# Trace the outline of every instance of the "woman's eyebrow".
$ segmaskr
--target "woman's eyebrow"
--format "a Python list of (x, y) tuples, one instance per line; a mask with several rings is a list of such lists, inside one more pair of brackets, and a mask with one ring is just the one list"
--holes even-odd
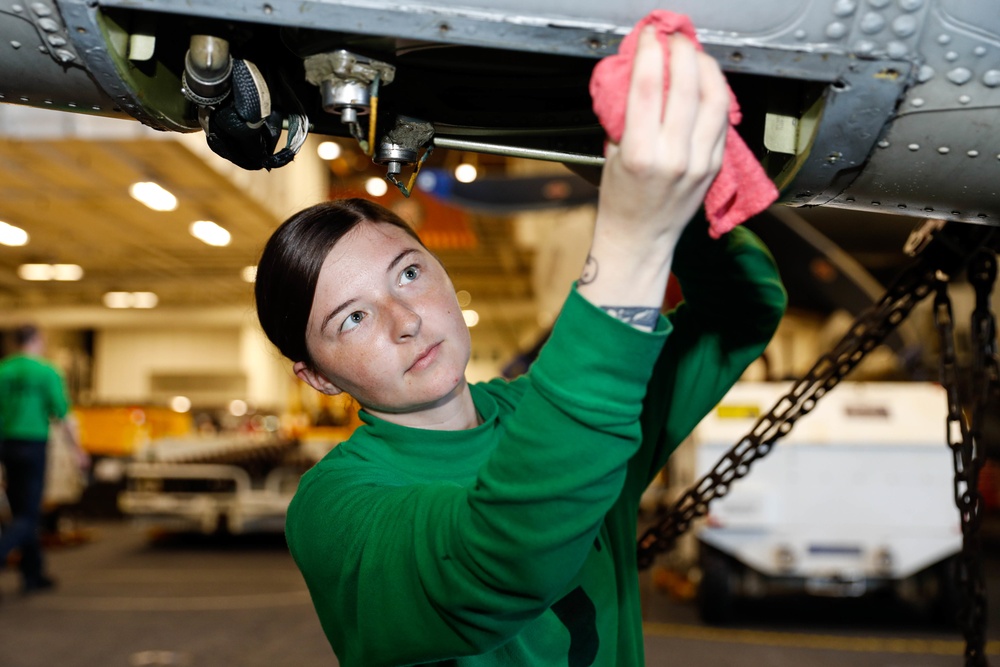
[[(327, 325), (338, 314), (358, 300), (352, 297), (338, 306), (327, 315), (324, 318), (321, 324), (320, 333), (324, 332)], [(415, 248), (409, 248), (404, 250), (394, 257), (389, 263), (386, 270), (387, 274), (391, 272), (399, 263), (412, 254), (419, 253), (419, 249)]]
[(326, 316), (321, 324), (320, 333), (323, 333), (327, 325), (336, 315), (344, 310), (356, 301), (358, 299), (352, 298), (341, 304), (333, 310)]
[(417, 248), (409, 248), (404, 250), (395, 257), (387, 266), (386, 273), (390, 273), (394, 268), (397, 265), (405, 258), (411, 254), (420, 252)]

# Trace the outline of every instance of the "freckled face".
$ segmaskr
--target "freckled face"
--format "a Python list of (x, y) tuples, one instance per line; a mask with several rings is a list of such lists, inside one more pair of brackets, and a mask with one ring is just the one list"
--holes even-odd
[(453, 286), (442, 265), (403, 229), (383, 223), (364, 222), (355, 227), (334, 246), (322, 265), (307, 326), (306, 343), (317, 369), (339, 391), (347, 392), (371, 412), (386, 414), (412, 413), (440, 407), (466, 390), (465, 371), (470, 355), (470, 335), (458, 305)]

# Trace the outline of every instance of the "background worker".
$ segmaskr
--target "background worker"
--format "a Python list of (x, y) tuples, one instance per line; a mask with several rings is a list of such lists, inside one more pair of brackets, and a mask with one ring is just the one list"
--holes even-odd
[(50, 425), (54, 419), (65, 432), (66, 440), (77, 453), (77, 459), (82, 468), (87, 465), (87, 457), (79, 445), (75, 424), (69, 415), (70, 403), (63, 378), (55, 366), (44, 358), (45, 342), (40, 330), (33, 325), (22, 325), (13, 332), (17, 351), (0, 362), (0, 461), (4, 468), (4, 478), (12, 519), (0, 534), (0, 567), (5, 566), (11, 553), (16, 550), (20, 553), (19, 567), (23, 577), (23, 592), (28, 593), (51, 588), (55, 581), (45, 573), (40, 540), (40, 524)]

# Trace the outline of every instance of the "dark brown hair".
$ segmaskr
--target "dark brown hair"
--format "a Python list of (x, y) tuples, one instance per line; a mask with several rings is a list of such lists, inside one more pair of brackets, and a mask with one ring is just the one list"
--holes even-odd
[(405, 221), (389, 209), (365, 199), (353, 198), (320, 203), (294, 214), (276, 229), (266, 244), (258, 263), (255, 286), (255, 297), (258, 319), (265, 334), (281, 353), (294, 362), (301, 361), (313, 365), (306, 344), (306, 330), (320, 270), (327, 255), (339, 240), (353, 228), (365, 221), (389, 224), (401, 228), (419, 242), (418, 236)]
[(24, 347), (30, 342), (40, 335), (40, 331), (37, 326), (30, 324), (23, 324), (14, 329), (13, 333), (16, 346), (20, 348)]

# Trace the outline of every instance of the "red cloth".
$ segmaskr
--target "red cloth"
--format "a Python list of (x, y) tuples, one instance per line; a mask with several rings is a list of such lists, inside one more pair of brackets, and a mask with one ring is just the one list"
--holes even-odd
[[(729, 115), (730, 125), (727, 136), (723, 164), (705, 199), (705, 209), (711, 237), (717, 238), (766, 208), (778, 198), (778, 191), (761, 166), (734, 128), (741, 120), (741, 113), (736, 98), (730, 89), (731, 101)], [(669, 35), (677, 31), (686, 36), (701, 50), (693, 25), (688, 17), (663, 10), (655, 10), (638, 22), (621, 43), (618, 54), (603, 58), (595, 67), (590, 82), (590, 89), (595, 113), (612, 142), (619, 142), (624, 129), (626, 104), (633, 62), (641, 30), (650, 23), (655, 27), (657, 37), (664, 50), (665, 68), (669, 62)], [(669, 72), (664, 73), (664, 94), (669, 88)]]

